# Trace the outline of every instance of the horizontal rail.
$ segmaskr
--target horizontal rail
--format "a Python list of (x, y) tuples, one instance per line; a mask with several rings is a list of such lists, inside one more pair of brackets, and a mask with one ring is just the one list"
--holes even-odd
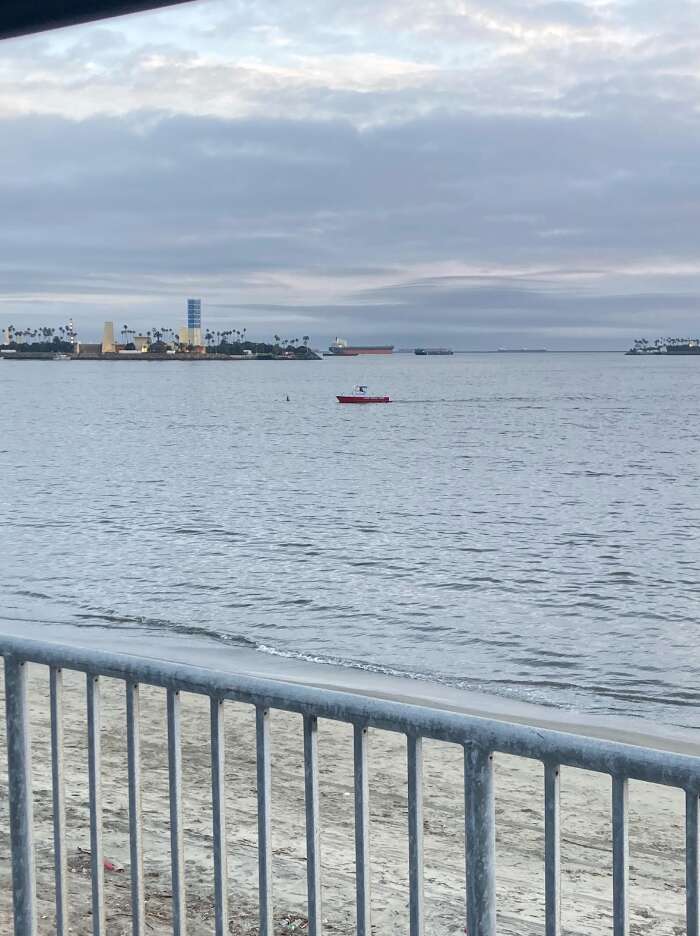
[(348, 722), (465, 745), (473, 744), (483, 749), (638, 780), (682, 788), (689, 792), (700, 792), (700, 757), (508, 722), (367, 696), (240, 674), (227, 674), (190, 665), (3, 635), (0, 639), (0, 655), (50, 666), (58, 666), (87, 673), (247, 703), (262, 708), (272, 708)]

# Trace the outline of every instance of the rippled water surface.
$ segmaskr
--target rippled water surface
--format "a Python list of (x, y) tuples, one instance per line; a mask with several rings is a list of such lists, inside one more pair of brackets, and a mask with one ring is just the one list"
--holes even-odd
[[(633, 714), (700, 728), (699, 585), (700, 359), (628, 358), (621, 355), (495, 354), (272, 363), (0, 362), (3, 419), (0, 433), (2, 617), (6, 622), (43, 621), (122, 630), (179, 631), (289, 655), (374, 667), (588, 711)], [(360, 380), (396, 398), (392, 406), (340, 407), (333, 397)]]

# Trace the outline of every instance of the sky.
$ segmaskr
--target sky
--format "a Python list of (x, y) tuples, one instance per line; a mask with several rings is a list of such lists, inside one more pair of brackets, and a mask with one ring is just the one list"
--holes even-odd
[(170, 8), (0, 43), (0, 325), (55, 327), (72, 316), (84, 341), (97, 337), (106, 318), (138, 330), (182, 323), (187, 296), (202, 296), (204, 326), (246, 328), (251, 338), (311, 336), (314, 347), (341, 335), (353, 342), (447, 345), (461, 349), (531, 346), (586, 350), (627, 348), (635, 337), (698, 335), (700, 325), (700, 0), (345, 0), (202, 0)]

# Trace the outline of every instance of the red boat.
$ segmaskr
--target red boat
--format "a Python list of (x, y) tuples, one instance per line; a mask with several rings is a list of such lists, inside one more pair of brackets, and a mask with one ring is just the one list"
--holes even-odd
[(344, 404), (357, 404), (380, 403), (391, 403), (390, 396), (372, 396), (368, 395), (366, 386), (362, 385), (354, 386), (352, 395), (337, 395), (338, 402)]

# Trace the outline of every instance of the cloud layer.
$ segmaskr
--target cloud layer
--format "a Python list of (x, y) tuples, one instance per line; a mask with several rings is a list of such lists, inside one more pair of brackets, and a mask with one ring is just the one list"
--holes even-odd
[(0, 79), (0, 248), (0, 302), (8, 322), (51, 321), (74, 312), (85, 335), (96, 332), (103, 317), (126, 317), (135, 325), (175, 323), (187, 294), (202, 294), (210, 324), (229, 322), (262, 333), (302, 327), (320, 341), (338, 333), (410, 344), (431, 337), (463, 347), (485, 348), (513, 342), (561, 347), (623, 347), (636, 335), (700, 332), (698, 89), (698, 3), (680, 2), (663, 11), (648, 3), (542, 2), (512, 0), (360, 3), (234, 3), (216, 1), (4, 43)]

